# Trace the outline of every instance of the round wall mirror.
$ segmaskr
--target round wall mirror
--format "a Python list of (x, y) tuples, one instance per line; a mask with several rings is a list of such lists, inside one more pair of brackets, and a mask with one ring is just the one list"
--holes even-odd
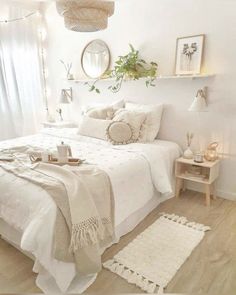
[(108, 70), (110, 62), (110, 54), (109, 49), (105, 42), (101, 40), (94, 40), (88, 44), (84, 49), (82, 54), (81, 61), (82, 67), (84, 72), (88, 77), (93, 78), (98, 78), (100, 77)]

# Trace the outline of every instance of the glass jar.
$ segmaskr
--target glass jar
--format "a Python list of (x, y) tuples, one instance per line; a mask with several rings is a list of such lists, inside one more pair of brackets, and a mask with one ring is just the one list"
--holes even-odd
[(205, 152), (205, 155), (204, 156), (207, 161), (209, 161), (213, 162), (217, 160), (218, 159), (218, 155), (217, 151), (218, 143), (216, 142), (214, 142), (210, 144), (207, 148)]
[(204, 157), (202, 153), (200, 152), (196, 153), (194, 155), (194, 162), (199, 163), (203, 163), (204, 161)]

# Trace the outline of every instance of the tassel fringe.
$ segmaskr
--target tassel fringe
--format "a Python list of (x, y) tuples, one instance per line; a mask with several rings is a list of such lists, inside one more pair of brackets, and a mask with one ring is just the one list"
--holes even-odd
[(153, 293), (162, 294), (164, 293), (164, 287), (157, 284), (151, 281), (150, 281), (141, 275), (131, 270), (122, 264), (113, 259), (111, 259), (103, 263), (103, 267), (120, 276), (128, 281), (129, 283), (134, 284), (139, 287), (145, 292), (153, 294)]
[(193, 222), (189, 222), (185, 217), (183, 217), (173, 214), (169, 214), (162, 212), (164, 213), (159, 213), (163, 216), (160, 218), (165, 218), (181, 224), (194, 229), (197, 230), (206, 232), (207, 231), (211, 230), (212, 229), (208, 226), (205, 226), (205, 225)]
[(87, 220), (82, 222), (79, 224), (73, 224), (72, 227), (70, 250), (71, 254), (81, 248), (85, 247), (89, 245), (94, 245), (99, 243), (99, 241), (104, 239), (105, 227), (110, 232), (111, 223), (107, 218), (101, 219), (97, 217), (92, 217)]
[[(164, 294), (164, 288), (167, 286), (160, 285), (156, 282), (151, 281), (144, 277), (140, 274), (136, 272), (119, 262), (114, 259), (111, 259), (103, 263), (103, 267), (120, 276), (126, 280), (128, 281), (128, 283), (134, 284), (139, 287), (144, 291), (151, 294), (155, 293), (160, 294)], [(211, 228), (202, 224), (197, 223), (188, 221), (187, 218), (172, 214), (161, 213), (162, 216), (159, 218), (165, 218), (171, 220), (175, 222), (194, 229), (199, 231), (203, 231), (205, 232), (210, 230)]]

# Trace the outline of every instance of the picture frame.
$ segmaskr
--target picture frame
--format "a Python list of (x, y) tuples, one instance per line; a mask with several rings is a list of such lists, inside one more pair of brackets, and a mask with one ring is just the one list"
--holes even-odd
[(197, 35), (177, 38), (176, 45), (175, 69), (175, 75), (194, 75), (201, 74), (201, 71), (203, 55), (205, 39), (205, 34), (200, 34), (202, 35)]

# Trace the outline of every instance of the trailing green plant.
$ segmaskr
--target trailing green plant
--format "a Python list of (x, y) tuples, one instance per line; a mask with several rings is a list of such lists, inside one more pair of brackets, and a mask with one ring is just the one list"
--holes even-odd
[[(113, 69), (106, 71), (103, 78), (112, 78), (115, 80), (114, 84), (107, 88), (114, 93), (118, 92), (121, 88), (124, 80), (128, 79), (133, 80), (137, 80), (141, 78), (146, 78), (145, 83), (147, 87), (151, 86), (155, 86), (155, 81), (157, 74), (157, 67), (158, 67), (157, 63), (153, 62), (148, 63), (144, 60), (139, 57), (139, 51), (135, 49), (130, 43), (129, 45), (130, 49), (129, 53), (123, 56), (119, 56), (117, 61), (115, 61), (115, 65)], [(93, 83), (85, 82), (89, 87), (89, 91), (95, 91), (98, 93), (100, 93), (99, 89), (95, 86), (99, 79), (96, 79)]]
[(89, 91), (91, 92), (94, 91), (98, 94), (100, 94), (100, 90), (96, 87), (96, 83), (100, 80), (98, 79), (94, 80), (96, 81), (90, 82), (85, 82), (84, 85), (87, 85), (89, 87)]

